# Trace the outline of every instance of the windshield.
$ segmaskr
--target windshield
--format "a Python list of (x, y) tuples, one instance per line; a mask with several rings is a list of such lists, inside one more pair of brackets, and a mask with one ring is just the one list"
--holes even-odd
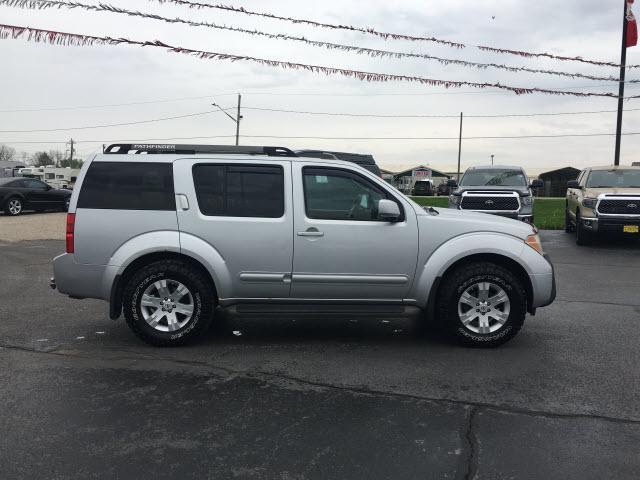
[(603, 188), (610, 187), (633, 188), (640, 188), (640, 170), (611, 170), (607, 171), (592, 171), (589, 176), (586, 186), (589, 188)]
[(469, 170), (465, 173), (460, 182), (460, 186), (513, 186), (524, 187), (528, 185), (527, 180), (521, 170), (507, 170), (485, 169), (476, 169), (472, 170)]

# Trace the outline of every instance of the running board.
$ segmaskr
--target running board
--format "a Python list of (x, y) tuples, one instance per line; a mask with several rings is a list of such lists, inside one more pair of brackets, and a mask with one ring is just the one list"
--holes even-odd
[(345, 318), (379, 318), (383, 319), (396, 318), (416, 318), (422, 314), (422, 310), (417, 306), (397, 305), (330, 304), (262, 304), (252, 303), (250, 304), (235, 304), (222, 309), (225, 314), (235, 317), (264, 319), (268, 318), (303, 318), (320, 319), (330, 317)]

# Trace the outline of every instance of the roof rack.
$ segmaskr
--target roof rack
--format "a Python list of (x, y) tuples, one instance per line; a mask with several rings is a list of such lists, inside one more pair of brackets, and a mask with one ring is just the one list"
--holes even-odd
[(232, 154), (298, 157), (293, 151), (285, 147), (267, 146), (245, 146), (223, 145), (200, 145), (178, 144), (112, 144), (103, 149), (103, 154), (179, 154), (183, 155), (206, 154)]

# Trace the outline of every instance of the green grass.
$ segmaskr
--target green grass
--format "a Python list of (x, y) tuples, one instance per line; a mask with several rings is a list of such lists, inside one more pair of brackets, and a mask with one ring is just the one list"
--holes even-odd
[[(564, 220), (565, 198), (536, 198), (534, 206), (534, 221), (536, 226), (541, 229), (555, 230), (564, 229)], [(447, 207), (448, 201), (448, 197), (410, 197), (417, 203), (424, 206)]]

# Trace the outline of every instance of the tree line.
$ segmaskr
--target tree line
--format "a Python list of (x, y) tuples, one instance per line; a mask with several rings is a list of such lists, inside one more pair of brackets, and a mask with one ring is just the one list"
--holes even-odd
[(64, 168), (68, 167), (73, 168), (81, 168), (83, 161), (80, 159), (71, 159), (63, 152), (59, 150), (40, 151), (32, 154), (25, 152), (18, 152), (12, 147), (0, 143), (0, 161), (14, 161), (38, 167), (51, 165)]

